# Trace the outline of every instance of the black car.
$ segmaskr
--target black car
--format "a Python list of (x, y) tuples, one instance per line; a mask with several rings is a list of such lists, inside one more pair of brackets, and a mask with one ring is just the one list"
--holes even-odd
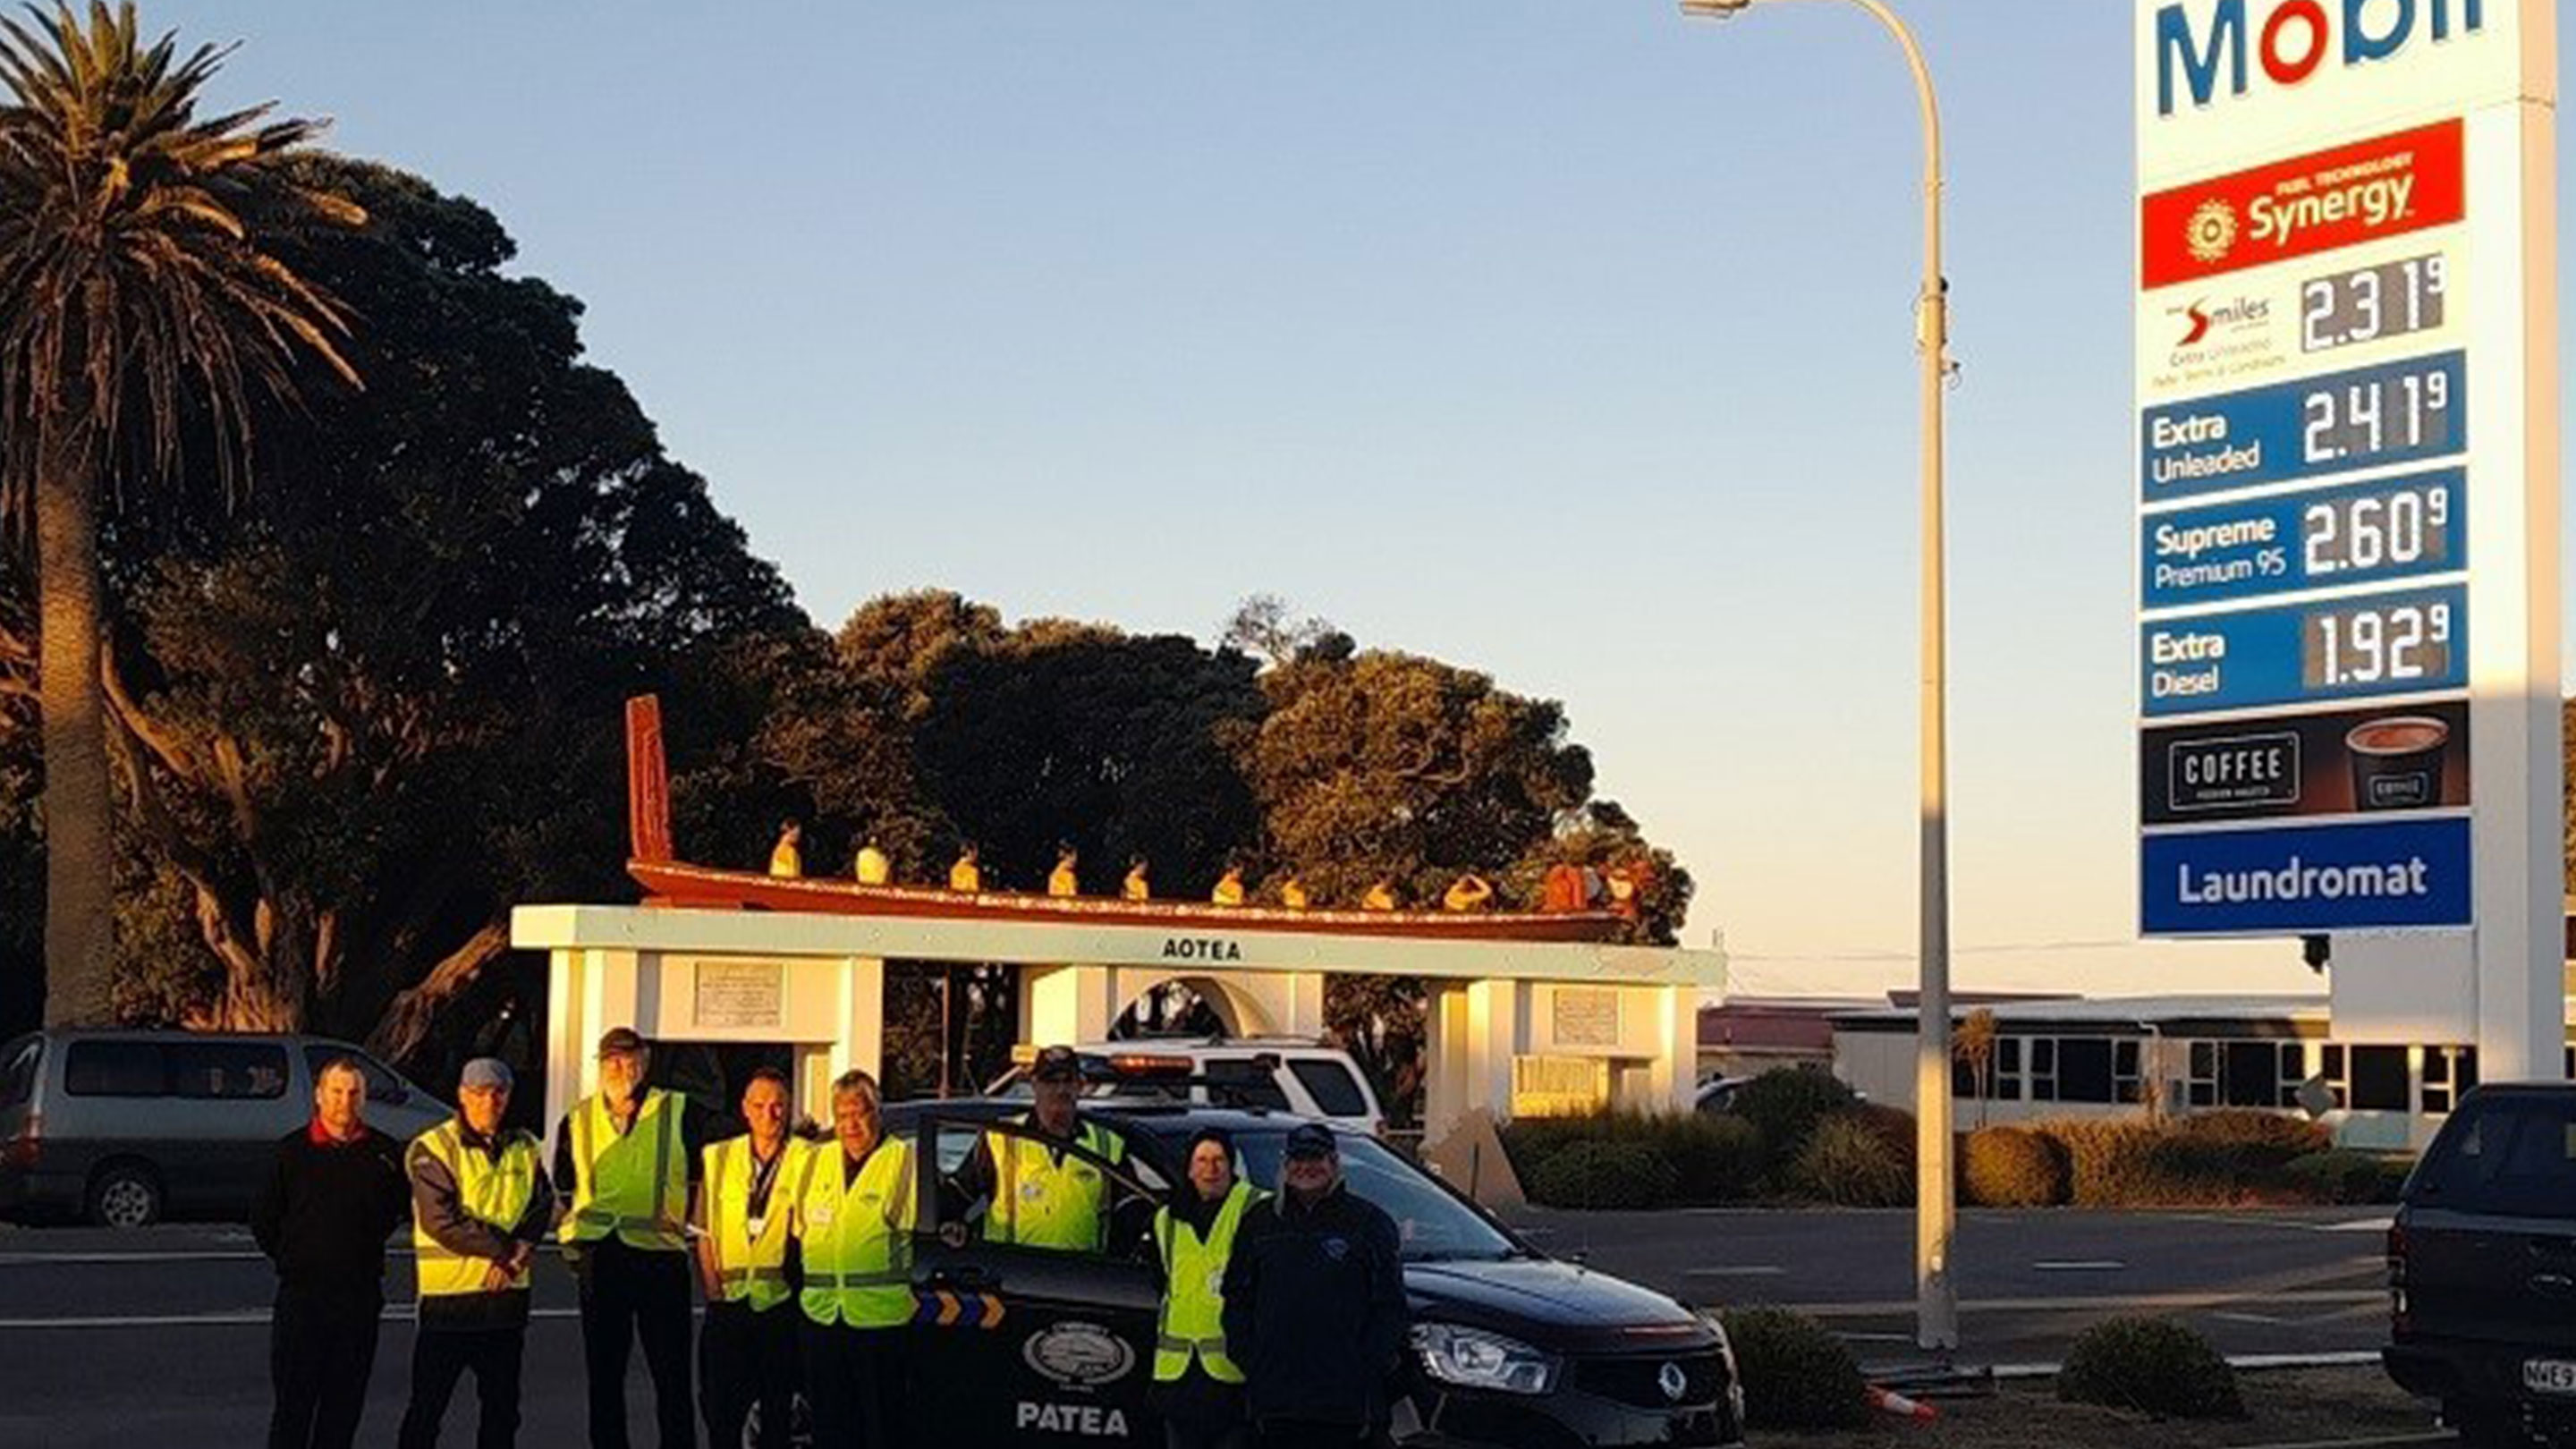
[[(980, 1207), (941, 1206), (938, 1176), (955, 1171), (980, 1131), (1028, 1132), (1015, 1123), (1025, 1104), (948, 1102), (890, 1106), (887, 1130), (916, 1143), (921, 1174), (915, 1271), (922, 1311), (909, 1335), (899, 1442), (1010, 1445), (1160, 1444), (1163, 1436), (1147, 1402), (1157, 1305), (1149, 1218), (1175, 1184), (1187, 1190), (1179, 1164), (1189, 1135), (1208, 1124), (1230, 1130), (1253, 1183), (1276, 1186), (1286, 1132), (1301, 1118), (1184, 1106), (1084, 1107), (1086, 1118), (1119, 1134), (1128, 1150), (1122, 1165), (1091, 1158), (1116, 1184), (1109, 1248), (1100, 1254), (1050, 1251), (981, 1242)], [(1370, 1137), (1341, 1135), (1348, 1186), (1393, 1216), (1402, 1235), (1415, 1346), (1391, 1431), (1407, 1449), (1556, 1449), (1561, 1446), (1721, 1446), (1741, 1443), (1741, 1401), (1726, 1340), (1712, 1321), (1671, 1298), (1539, 1252), (1447, 1186)]]
[(2538, 1440), (2576, 1444), (2576, 1084), (2482, 1085), (2463, 1097), (2407, 1182), (2387, 1241), (2393, 1339), (2383, 1355), (2391, 1376), (2408, 1391), (2440, 1402), (2444, 1419), (2471, 1445), (2519, 1445)]

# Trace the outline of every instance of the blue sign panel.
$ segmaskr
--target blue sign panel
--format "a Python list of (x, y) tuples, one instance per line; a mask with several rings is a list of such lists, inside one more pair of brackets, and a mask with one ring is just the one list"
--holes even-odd
[(2446, 469), (2407, 477), (2150, 515), (2141, 528), (2143, 607), (2153, 610), (2450, 572), (2466, 568), (2465, 471)]
[(2235, 613), (2143, 623), (2140, 648), (2144, 714), (2158, 716), (2250, 708), (2318, 699), (2436, 691), (2461, 687), (2466, 679), (2467, 611), (2464, 588), (2456, 587), (2320, 600)]
[(2458, 455), (2468, 443), (2465, 354), (2457, 351), (2147, 409), (2141, 416), (2142, 497), (2148, 504), (2193, 494), (2308, 478)]
[(2142, 840), (2142, 930), (2149, 935), (2278, 933), (2297, 934), (2384, 927), (2466, 926), (2471, 923), (2470, 822), (2463, 816), (2322, 826), (2150, 835)]

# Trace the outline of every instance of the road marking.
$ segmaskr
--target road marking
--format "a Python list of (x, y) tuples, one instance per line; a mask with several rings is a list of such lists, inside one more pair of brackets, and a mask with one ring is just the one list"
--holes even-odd
[(2076, 1271), (2123, 1271), (2126, 1266), (2122, 1260), (2100, 1259), (2085, 1260), (2042, 1260), (2033, 1262), (2030, 1266), (2037, 1271), (2071, 1272)]
[(2269, 1326), (2287, 1326), (2297, 1321), (2271, 1315), (2237, 1311), (2221, 1311), (2211, 1314), (2213, 1319)]
[(2361, 1219), (2324, 1225), (2316, 1230), (2333, 1233), (2383, 1233), (2393, 1227), (2393, 1217)]
[[(272, 1319), (269, 1309), (178, 1314), (146, 1315), (112, 1315), (72, 1318), (0, 1318), (0, 1331), (16, 1331), (88, 1328), (103, 1329), (266, 1326)], [(540, 1319), (566, 1319), (578, 1317), (579, 1308), (531, 1308), (530, 1317)], [(410, 1305), (388, 1306), (380, 1317), (387, 1322), (412, 1322), (417, 1316)]]
[(1786, 1269), (1773, 1265), (1739, 1265), (1687, 1269), (1684, 1276), (1695, 1277), (1762, 1277), (1781, 1276), (1785, 1274)]
[[(1958, 1306), (1962, 1312), (2047, 1312), (2107, 1309), (2206, 1310), (2248, 1305), (2308, 1304), (2337, 1305), (2386, 1302), (2385, 1289), (2367, 1290), (2297, 1290), (2258, 1292), (2186, 1292), (2119, 1295), (2078, 1295), (1962, 1301)], [(1914, 1299), (1872, 1302), (1809, 1303), (1776, 1305), (1819, 1318), (1858, 1318), (1914, 1315), (1918, 1308)]]

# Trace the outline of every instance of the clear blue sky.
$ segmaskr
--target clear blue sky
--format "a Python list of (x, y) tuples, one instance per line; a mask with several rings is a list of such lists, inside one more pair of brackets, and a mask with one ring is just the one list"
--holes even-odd
[[(1211, 637), (1241, 595), (1275, 591), (1361, 638), (1487, 668), (1508, 688), (1564, 700), (1602, 782), (1697, 872), (1694, 943), (1723, 928), (1744, 990), (1869, 989), (1910, 977), (1913, 933), (1915, 108), (1898, 55), (1857, 9), (1790, 5), (1722, 25), (1683, 21), (1669, 0), (1343, 0), (1264, 6), (1041, 1), (773, 5), (162, 0), (146, 19), (243, 45), (222, 93), (337, 117), (334, 145), (410, 168), (492, 207), (522, 243), (524, 265), (588, 303), (586, 336), (826, 624), (877, 591), (944, 584), (1002, 607)], [(1956, 931), (1964, 986), (2309, 988), (2293, 948), (2133, 946), (2129, 6), (2119, 0), (1913, 0), (1949, 123), (1955, 350), (1966, 370), (1952, 409)]]

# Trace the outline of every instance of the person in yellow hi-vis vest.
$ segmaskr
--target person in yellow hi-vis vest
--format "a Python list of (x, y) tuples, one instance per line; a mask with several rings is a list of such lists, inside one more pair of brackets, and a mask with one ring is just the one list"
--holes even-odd
[(787, 1077), (773, 1067), (761, 1067), (750, 1076), (739, 1103), (748, 1132), (704, 1147), (695, 1244), (705, 1303), (699, 1338), (700, 1406), (710, 1445), (737, 1449), (755, 1402), (759, 1406), (758, 1449), (788, 1449), (799, 1348), (787, 1261), (794, 1178), (806, 1147), (788, 1133), (789, 1095)]
[(1223, 1280), (1245, 1211), (1266, 1196), (1237, 1177), (1232, 1139), (1220, 1128), (1201, 1129), (1190, 1141), (1186, 1159), (1187, 1181), (1155, 1216), (1154, 1233), (1163, 1280), (1163, 1292), (1152, 1371), (1152, 1397), (1165, 1424), (1169, 1449), (1249, 1449), (1251, 1432), (1244, 1401), (1245, 1375), (1227, 1351), (1223, 1325)]
[(911, 1236), (917, 1221), (917, 1191), (910, 1143), (884, 1137), (879, 1086), (867, 1072), (853, 1069), (833, 1082), (834, 1142), (805, 1149), (795, 1165), (791, 1225), (803, 1271), (799, 1299), (804, 1377), (813, 1411), (816, 1449), (886, 1449), (894, 1443), (886, 1424), (893, 1402), (899, 1335), (914, 1313)]
[(558, 1126), (554, 1182), (568, 1196), (558, 1232), (576, 1277), (588, 1383), (590, 1441), (594, 1449), (629, 1449), (624, 1388), (630, 1348), (639, 1339), (654, 1388), (658, 1444), (664, 1449), (682, 1449), (695, 1443), (690, 1361), (691, 1291), (685, 1224), (696, 1216), (690, 1193), (700, 1166), (681, 1094), (644, 1086), (650, 1058), (644, 1039), (629, 1027), (605, 1032), (597, 1049), (599, 1092), (575, 1102)]
[(513, 1083), (505, 1063), (480, 1057), (466, 1064), (459, 1085), (460, 1112), (414, 1139), (404, 1157), (413, 1200), (418, 1302), (409, 1401), (396, 1438), (400, 1449), (435, 1449), (447, 1405), (465, 1371), (476, 1376), (479, 1406), (478, 1449), (511, 1449), (515, 1442), (534, 1250), (551, 1221), (553, 1198), (534, 1137), (503, 1125)]
[(990, 1130), (981, 1135), (952, 1180), (953, 1202), (962, 1209), (979, 1200), (989, 1200), (982, 1231), (987, 1242), (1060, 1250), (1097, 1251), (1106, 1245), (1110, 1180), (1096, 1163), (1066, 1149), (1076, 1146), (1113, 1165), (1124, 1161), (1127, 1146), (1119, 1134), (1081, 1119), (1077, 1106), (1082, 1077), (1079, 1059), (1070, 1047), (1055, 1045), (1041, 1050), (1031, 1069), (1035, 1108), (1015, 1124), (1035, 1128), (1042, 1141)]

